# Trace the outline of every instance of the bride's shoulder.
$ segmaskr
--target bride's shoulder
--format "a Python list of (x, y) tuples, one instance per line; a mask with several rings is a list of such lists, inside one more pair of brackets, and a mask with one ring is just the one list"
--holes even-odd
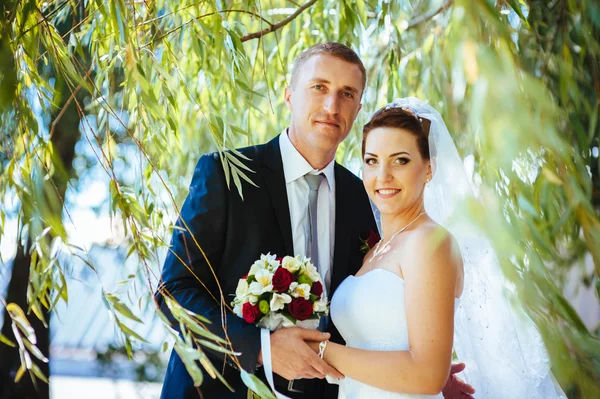
[(411, 245), (421, 246), (426, 245), (435, 248), (442, 246), (452, 245), (456, 241), (453, 235), (445, 228), (432, 220), (427, 220), (427, 221), (417, 226), (411, 233), (409, 241)]
[(411, 254), (419, 254), (411, 257), (420, 263), (424, 262), (434, 266), (440, 262), (445, 263), (450, 262), (458, 266), (462, 264), (462, 259), (457, 240), (447, 229), (431, 220), (421, 224), (413, 231), (409, 240), (407, 240), (407, 248)]

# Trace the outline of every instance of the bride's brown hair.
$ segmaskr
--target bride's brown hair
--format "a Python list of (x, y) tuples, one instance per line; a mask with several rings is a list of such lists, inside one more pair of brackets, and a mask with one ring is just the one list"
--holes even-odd
[(420, 153), (423, 158), (428, 160), (430, 158), (429, 149), (428, 135), (431, 122), (424, 118), (418, 118), (411, 110), (405, 109), (399, 106), (388, 106), (377, 111), (363, 128), (362, 151), (364, 157), (366, 140), (368, 134), (371, 130), (382, 127), (388, 127), (404, 129), (417, 138), (417, 145)]

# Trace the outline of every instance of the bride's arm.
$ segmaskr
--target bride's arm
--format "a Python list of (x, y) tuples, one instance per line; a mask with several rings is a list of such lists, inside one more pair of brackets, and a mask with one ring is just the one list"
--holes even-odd
[(439, 229), (416, 232), (403, 250), (410, 248), (409, 256), (403, 256), (401, 267), (405, 282), (405, 297), (409, 342), (409, 351), (373, 351), (356, 349), (329, 342), (324, 353), (324, 358), (327, 362), (346, 376), (372, 386), (387, 390), (406, 393), (437, 394), (442, 390), (447, 380), (451, 362), (454, 325), (454, 300), (462, 271), (462, 262), (453, 237), (449, 235), (440, 238)]

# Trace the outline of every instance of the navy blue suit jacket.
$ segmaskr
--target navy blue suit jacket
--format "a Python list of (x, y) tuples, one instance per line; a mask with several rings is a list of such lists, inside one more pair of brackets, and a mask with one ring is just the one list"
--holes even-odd
[[(233, 185), (228, 189), (219, 155), (215, 153), (202, 156), (197, 164), (191, 184), (177, 224), (183, 226), (181, 219), (185, 221), (213, 268), (227, 303), (232, 300), (239, 279), (247, 273), (251, 265), (261, 254), (294, 255), (290, 216), (278, 136), (268, 143), (238, 150), (252, 161), (242, 161), (255, 172), (248, 174), (258, 187), (244, 183), (242, 199)], [(173, 253), (169, 251), (162, 270), (162, 289), (167, 290), (182, 306), (213, 321), (207, 327), (215, 334), (224, 337), (221, 316), (221, 306), (214, 298), (221, 298), (216, 281), (202, 254), (187, 231), (174, 229), (171, 245)], [(342, 280), (359, 269), (364, 255), (359, 248), (370, 231), (376, 228), (370, 205), (361, 180), (336, 162), (335, 167), (336, 191), (335, 240), (331, 292), (333, 293)], [(226, 312), (226, 329), (234, 350), (241, 353), (238, 359), (243, 368), (249, 372), (255, 372), (260, 346), (260, 330), (230, 312)], [(247, 391), (232, 360), (220, 353), (202, 348), (236, 391), (232, 394), (220, 381), (211, 379), (206, 373), (200, 389), (204, 398), (246, 398)], [(198, 392), (177, 353), (173, 349), (163, 387), (162, 398), (199, 398)], [(171, 318), (159, 289), (156, 296), (162, 311)], [(344, 342), (331, 322), (329, 329), (334, 342)]]

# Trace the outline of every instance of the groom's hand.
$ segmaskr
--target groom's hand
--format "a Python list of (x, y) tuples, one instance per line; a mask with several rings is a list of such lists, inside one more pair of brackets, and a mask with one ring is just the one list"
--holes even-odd
[(455, 374), (459, 373), (465, 369), (465, 363), (460, 363), (458, 364), (452, 364), (451, 366), (450, 375), (442, 391), (443, 395), (445, 399), (474, 399), (473, 394), (475, 393), (475, 389), (464, 381), (456, 377)]
[(272, 364), (273, 371), (288, 380), (299, 379), (308, 379), (317, 378), (322, 379), (327, 375), (339, 378), (345, 378), (338, 371), (323, 360), (309, 347), (305, 341), (324, 341), (330, 338), (330, 334), (296, 327), (281, 329), (272, 334), (270, 338), (271, 342)]

